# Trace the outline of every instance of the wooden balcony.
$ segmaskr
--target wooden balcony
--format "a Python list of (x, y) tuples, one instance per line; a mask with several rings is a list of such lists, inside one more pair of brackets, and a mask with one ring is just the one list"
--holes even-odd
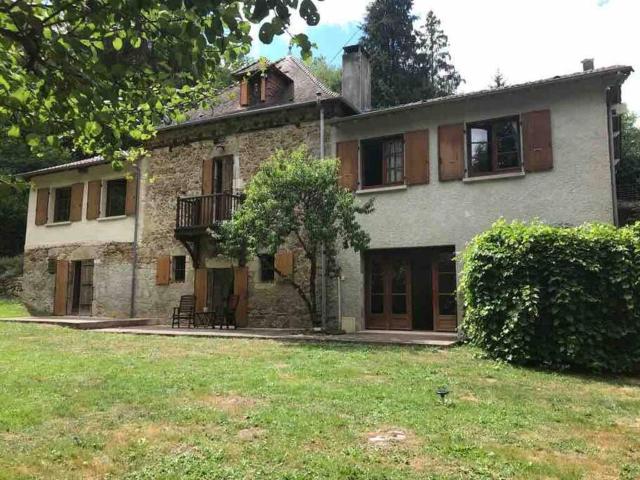
[(230, 220), (233, 214), (239, 207), (243, 196), (227, 193), (216, 194), (190, 197), (177, 198), (176, 226), (175, 231), (177, 237), (185, 237), (196, 236), (204, 234), (207, 229), (214, 229), (226, 220)]

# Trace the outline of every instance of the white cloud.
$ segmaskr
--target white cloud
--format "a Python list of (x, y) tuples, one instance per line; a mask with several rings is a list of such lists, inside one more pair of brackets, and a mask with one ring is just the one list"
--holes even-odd
[[(628, 80), (623, 91), (624, 98), (632, 110), (640, 112), (640, 52), (636, 35), (638, 19), (640, 19), (640, 1), (633, 0), (415, 0), (415, 12), (423, 17), (429, 9), (433, 9), (442, 22), (444, 30), (449, 36), (453, 60), (467, 82), (461, 89), (468, 91), (482, 89), (488, 85), (495, 70), (499, 67), (511, 84), (577, 71), (581, 69), (580, 60), (589, 57), (595, 58), (597, 67), (618, 64), (632, 65), (639, 71)], [(362, 21), (369, 0), (325, 0), (317, 3), (321, 14), (321, 24), (347, 27), (349, 23)], [(296, 33), (309, 30), (302, 19), (294, 18), (291, 31)], [(275, 41), (288, 41), (284, 38)]]

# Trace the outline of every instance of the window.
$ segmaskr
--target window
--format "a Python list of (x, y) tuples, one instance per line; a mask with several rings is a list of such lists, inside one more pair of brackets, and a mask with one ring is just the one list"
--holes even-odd
[(402, 136), (388, 138), (368, 140), (362, 142), (362, 179), (363, 187), (370, 187), (399, 184), (404, 183), (404, 140)]
[(181, 283), (185, 282), (186, 274), (186, 256), (173, 256), (173, 278), (175, 283)]
[(510, 117), (501, 119), (473, 123), (467, 125), (467, 134), (468, 170), (469, 176), (477, 176), (519, 170), (521, 165), (519, 117)]
[(58, 188), (55, 190), (54, 209), (54, 222), (66, 222), (70, 220), (71, 196), (71, 187), (65, 187), (63, 188)]
[(260, 264), (260, 278), (261, 282), (265, 283), (269, 283), (274, 281), (275, 277), (274, 260), (274, 255), (269, 255), (264, 254), (259, 256)]
[(118, 179), (116, 180), (110, 180), (106, 182), (106, 201), (105, 216), (107, 217), (120, 216), (125, 215), (125, 204), (127, 183), (125, 179)]

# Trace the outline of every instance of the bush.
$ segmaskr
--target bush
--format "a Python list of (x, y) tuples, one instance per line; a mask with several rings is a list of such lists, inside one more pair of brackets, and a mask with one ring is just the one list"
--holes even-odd
[(22, 275), (23, 265), (23, 257), (20, 255), (16, 256), (10, 257), (0, 257), (0, 279), (11, 278), (17, 277)]
[(493, 357), (524, 365), (539, 365), (558, 369), (569, 368), (581, 370), (619, 372), (629, 371), (640, 365), (640, 224), (618, 229), (610, 225), (590, 224), (575, 228), (554, 227), (541, 224), (499, 221), (472, 241), (463, 255), (464, 262), (461, 285), (465, 306), (463, 329), (472, 342), (484, 349)]

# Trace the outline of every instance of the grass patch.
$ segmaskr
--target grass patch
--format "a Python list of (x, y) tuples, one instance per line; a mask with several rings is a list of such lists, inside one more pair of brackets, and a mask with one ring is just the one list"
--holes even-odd
[(13, 299), (9, 299), (0, 297), (0, 318), (25, 317), (30, 315), (24, 306), (19, 300)]
[[(450, 350), (369, 346), (292, 344), (247, 340), (144, 337), (84, 332), (47, 326), (0, 324), (0, 478), (244, 479), (249, 478), (284, 479), (541, 478), (636, 478), (640, 461), (640, 379), (628, 377), (604, 378), (573, 376), (518, 368), (479, 358), (478, 351), (464, 346)], [(441, 384), (450, 386), (450, 403), (442, 406), (434, 392)]]

